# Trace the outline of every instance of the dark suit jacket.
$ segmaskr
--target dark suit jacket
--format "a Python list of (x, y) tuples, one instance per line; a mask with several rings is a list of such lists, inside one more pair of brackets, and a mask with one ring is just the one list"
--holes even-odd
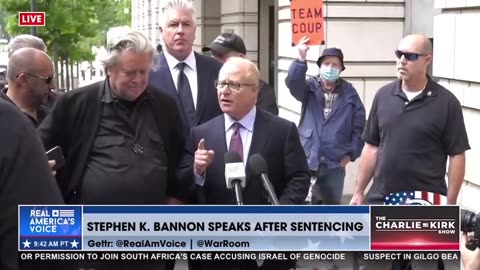
[[(305, 154), (301, 146), (296, 126), (291, 122), (257, 109), (249, 155), (259, 153), (266, 161), (269, 171), (269, 177), (281, 204), (303, 204), (309, 188), (310, 177)], [(203, 204), (235, 204), (235, 197), (232, 191), (226, 188), (224, 154), (227, 150), (225, 135), (224, 116), (221, 115), (204, 124), (192, 129), (186, 143), (184, 156), (181, 165), (181, 176), (187, 178), (192, 177), (194, 156), (199, 140), (205, 138), (206, 149), (215, 151), (214, 160), (207, 169), (205, 183), (201, 189), (204, 194), (204, 200), (196, 202)], [(260, 178), (254, 175), (247, 165), (246, 172), (246, 184), (243, 194), (244, 204), (257, 205), (269, 204)]]
[(266, 82), (262, 80), (260, 80), (259, 85), (259, 92), (257, 101), (256, 105), (258, 109), (259, 108), (269, 112), (275, 115), (278, 115), (279, 111), (276, 103), (276, 99), (274, 89)]
[(44, 149), (37, 135), (33, 126), (23, 113), (13, 104), (0, 98), (0, 216), (0, 269), (4, 270), (31, 269), (63, 269), (75, 269), (64, 262), (33, 261), (25, 262), (19, 261), (18, 251), (18, 204), (64, 204), (62, 198), (48, 165)]
[[(69, 203), (75, 203), (77, 195), (85, 169), (101, 116), (102, 104), (101, 99), (106, 80), (65, 93), (59, 97), (52, 111), (42, 123), (38, 129), (45, 148), (50, 149), (57, 145), (62, 147), (66, 162), (65, 166), (57, 172), (57, 179), (65, 201)], [(162, 92), (151, 87), (147, 87), (146, 91), (149, 95), (149, 101), (152, 105), (151, 109), (155, 117), (156, 127), (163, 140), (168, 160), (168, 196), (177, 197), (177, 187), (181, 185), (177, 182), (176, 171), (185, 140), (184, 131), (178, 110), (173, 100)], [(158, 193), (162, 198), (165, 194)]]
[[(310, 177), (305, 154), (301, 145), (296, 126), (288, 121), (261, 110), (257, 108), (252, 139), (249, 152), (249, 156), (257, 152), (264, 157), (270, 172), (269, 177), (281, 204), (303, 204), (310, 184)], [(186, 178), (193, 177), (193, 167), (194, 153), (200, 140), (204, 137), (206, 144), (206, 149), (215, 151), (214, 160), (207, 169), (205, 182), (203, 187), (193, 186), (191, 195), (195, 197), (197, 204), (236, 204), (233, 191), (226, 188), (224, 154), (227, 150), (225, 132), (225, 126), (224, 115), (220, 115), (208, 122), (192, 129), (186, 143), (184, 157), (181, 164), (181, 175)], [(262, 266), (258, 267), (255, 261), (244, 261), (233, 263), (229, 261), (205, 261), (201, 262), (191, 262), (190, 270), (227, 270), (231, 269), (254, 270), (258, 269), (267, 270), (287, 270), (295, 266), (295, 261), (265, 261)], [(270, 204), (260, 178), (254, 175), (247, 165), (246, 172), (246, 184), (243, 194), (244, 205), (261, 205)]]
[[(221, 114), (222, 112), (219, 106), (217, 95), (217, 89), (215, 88), (214, 81), (218, 79), (219, 70), (222, 66), (222, 64), (214, 59), (194, 52), (197, 68), (197, 82), (198, 90), (196, 112), (197, 114), (195, 126), (203, 123)], [(178, 108), (182, 109), (176, 88), (166, 59), (164, 53), (161, 53), (158, 58), (159, 62), (155, 64), (154, 70), (150, 72), (149, 84), (159, 89), (176, 101)]]

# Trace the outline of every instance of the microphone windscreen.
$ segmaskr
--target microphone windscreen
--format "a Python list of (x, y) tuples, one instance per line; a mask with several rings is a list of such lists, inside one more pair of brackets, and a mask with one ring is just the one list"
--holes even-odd
[(249, 166), (252, 170), (255, 175), (260, 175), (263, 173), (267, 173), (268, 175), (268, 170), (267, 165), (265, 160), (260, 154), (256, 153), (257, 154), (254, 154), (249, 158), (248, 163)]
[(224, 155), (224, 160), (225, 164), (229, 163), (233, 163), (242, 162), (242, 159), (240, 155), (236, 152), (226, 152)]

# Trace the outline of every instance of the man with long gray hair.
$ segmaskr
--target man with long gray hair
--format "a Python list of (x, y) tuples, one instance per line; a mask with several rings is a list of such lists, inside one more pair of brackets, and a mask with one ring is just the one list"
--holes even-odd
[[(63, 148), (66, 162), (65, 167), (57, 173), (60, 188), (67, 203), (111, 205), (120, 204), (165, 204), (170, 196), (178, 199), (180, 190), (175, 173), (176, 167), (183, 149), (185, 135), (180, 116), (174, 100), (161, 92), (147, 85), (155, 49), (144, 35), (138, 32), (132, 31), (112, 39), (107, 46), (107, 53), (103, 61), (107, 78), (103, 81), (68, 92), (61, 96), (53, 110), (38, 129), (47, 150), (57, 145)], [(164, 261), (147, 264), (131, 263), (117, 263), (85, 265), (86, 268), (103, 269), (164, 269)]]

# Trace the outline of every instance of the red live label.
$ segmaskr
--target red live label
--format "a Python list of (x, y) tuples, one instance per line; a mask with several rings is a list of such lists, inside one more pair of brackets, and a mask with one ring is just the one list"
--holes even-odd
[(45, 26), (45, 12), (19, 12), (18, 14), (19, 22), (19, 26)]

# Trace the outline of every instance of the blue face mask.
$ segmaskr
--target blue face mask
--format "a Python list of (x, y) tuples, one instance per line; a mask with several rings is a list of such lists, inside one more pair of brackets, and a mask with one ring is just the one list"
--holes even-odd
[(327, 66), (322, 65), (320, 69), (320, 77), (325, 80), (328, 81), (332, 82), (336, 81), (339, 77), (340, 71), (339, 69), (333, 67)]

